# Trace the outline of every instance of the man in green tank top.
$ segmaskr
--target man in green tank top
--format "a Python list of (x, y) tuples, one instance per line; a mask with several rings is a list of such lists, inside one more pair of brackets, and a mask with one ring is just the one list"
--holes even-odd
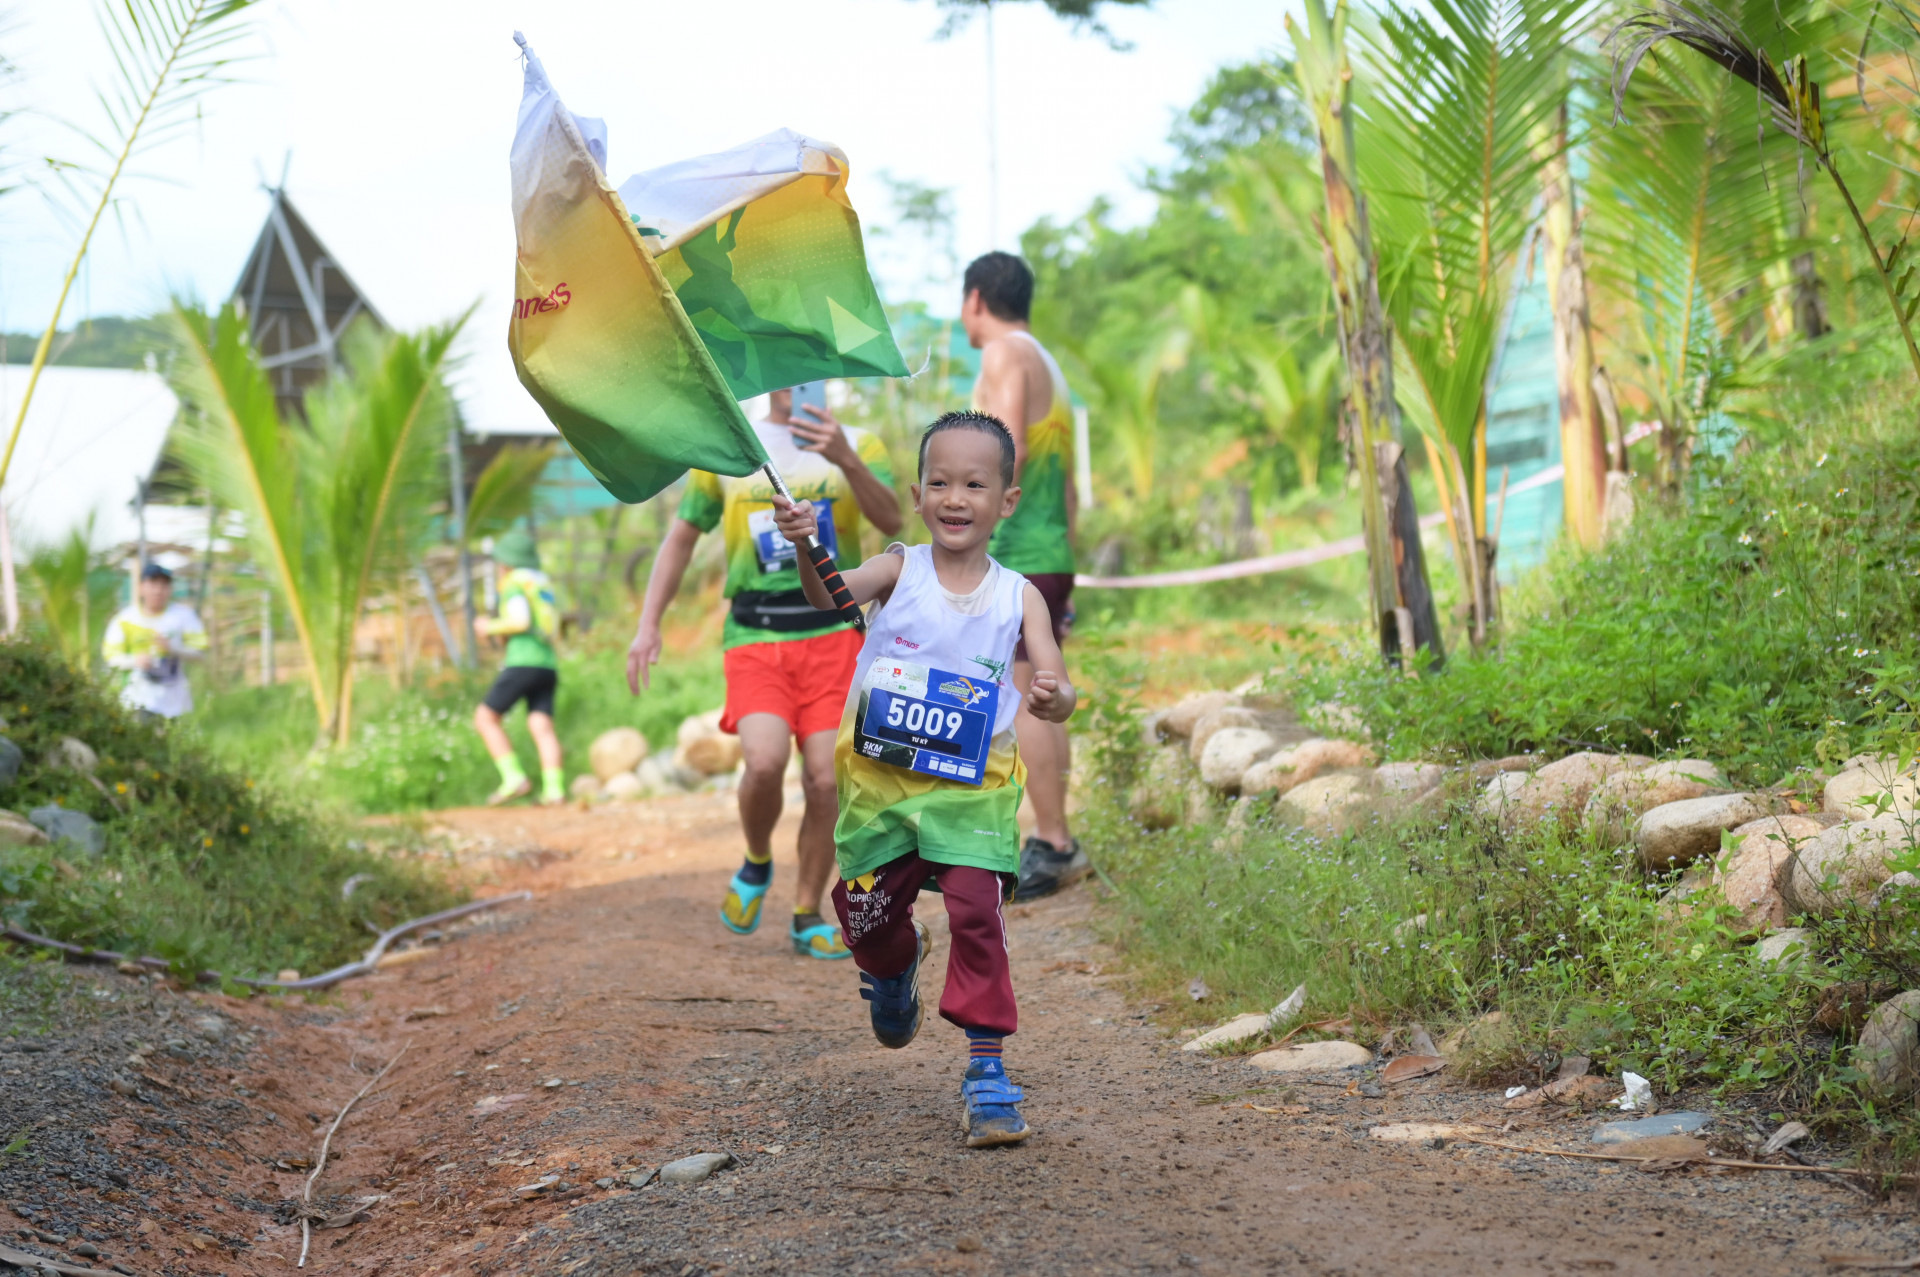
[[(1049, 606), (1056, 640), (1063, 642), (1070, 628), (1075, 562), (1072, 541), (1077, 510), (1072, 480), (1074, 439), (1070, 393), (1059, 365), (1028, 329), (1035, 278), (1025, 261), (1011, 254), (994, 251), (974, 260), (964, 273), (961, 321), (972, 346), (981, 351), (981, 371), (974, 390), (973, 407), (1005, 422), (1014, 440), (1019, 504), (996, 528), (989, 551), (997, 563), (1027, 576)], [(1020, 753), (1028, 769), (1027, 793), (1032, 802), (1037, 826), (1022, 848), (1017, 896), (1028, 898), (1047, 895), (1090, 873), (1089, 860), (1069, 831), (1066, 815), (1070, 746), (1065, 725), (1036, 718), (1023, 709), (1015, 721)], [(1015, 651), (1014, 682), (1024, 697), (1033, 673), (1023, 642)]]

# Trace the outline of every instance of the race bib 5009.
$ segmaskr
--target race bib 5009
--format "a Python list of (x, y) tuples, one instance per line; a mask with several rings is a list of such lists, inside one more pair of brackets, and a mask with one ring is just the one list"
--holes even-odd
[(920, 773), (976, 785), (982, 784), (1000, 688), (996, 684), (978, 677), (882, 658), (871, 666), (864, 681), (856, 750), (867, 757)]

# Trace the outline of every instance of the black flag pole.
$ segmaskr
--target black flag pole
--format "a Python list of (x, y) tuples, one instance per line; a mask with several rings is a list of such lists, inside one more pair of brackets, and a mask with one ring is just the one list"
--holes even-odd
[[(866, 627), (863, 613), (853, 599), (850, 591), (837, 569), (833, 557), (816, 535), (810, 535), (806, 547), (806, 554), (832, 598), (841, 616), (859, 632), (865, 633)], [(772, 462), (768, 461), (762, 468), (776, 493), (792, 502), (792, 495)]]

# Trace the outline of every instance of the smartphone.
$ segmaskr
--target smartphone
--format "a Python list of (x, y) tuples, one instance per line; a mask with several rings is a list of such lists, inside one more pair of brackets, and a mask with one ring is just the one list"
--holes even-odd
[[(818, 419), (806, 413), (802, 408), (809, 406), (824, 414), (826, 410), (825, 380), (813, 380), (795, 385), (791, 391), (792, 401), (789, 413), (791, 420), (811, 424), (816, 423)], [(803, 448), (811, 446), (809, 440), (795, 433), (792, 437), (796, 447)]]

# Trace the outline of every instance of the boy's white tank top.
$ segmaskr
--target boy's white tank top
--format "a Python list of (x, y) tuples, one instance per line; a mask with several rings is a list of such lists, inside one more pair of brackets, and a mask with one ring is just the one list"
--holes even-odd
[(993, 734), (997, 738), (1011, 729), (1021, 701), (1009, 678), (1013, 656), (1023, 621), (1025, 578), (988, 559), (988, 574), (981, 587), (989, 594), (986, 606), (976, 614), (967, 615), (950, 604), (933, 563), (931, 545), (905, 546), (903, 567), (889, 598), (871, 617), (850, 702), (856, 702), (877, 667), (890, 662), (909, 664), (991, 681), (997, 689)]

